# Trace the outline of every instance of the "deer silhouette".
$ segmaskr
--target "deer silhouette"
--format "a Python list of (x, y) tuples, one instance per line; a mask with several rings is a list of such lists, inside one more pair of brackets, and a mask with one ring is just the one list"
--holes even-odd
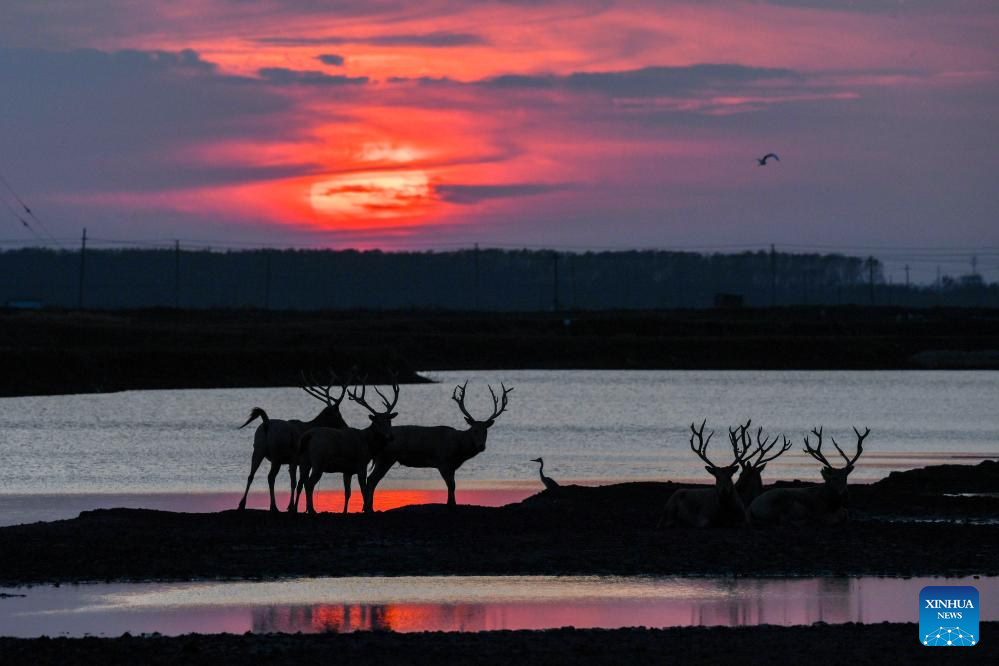
[(373, 510), (374, 495), (377, 485), (393, 465), (397, 463), (408, 467), (437, 469), (447, 486), (449, 506), (455, 506), (455, 472), (464, 462), (485, 450), (488, 430), (508, 407), (508, 395), (514, 390), (501, 384), (501, 395), (497, 396), (492, 387), (488, 386), (493, 402), (492, 412), (488, 418), (481, 420), (475, 419), (465, 407), (467, 382), (454, 388), (452, 399), (457, 405), (469, 427), (466, 431), (447, 426), (398, 426), (393, 428), (394, 438), (375, 456), (373, 469), (368, 479), (368, 489), (365, 499), (366, 510)]
[(302, 391), (327, 404), (320, 413), (310, 421), (271, 419), (263, 408), (253, 407), (248, 420), (239, 428), (244, 428), (258, 418), (262, 419), (254, 434), (254, 442), (250, 470), (243, 495), (238, 505), (238, 510), (244, 510), (248, 493), (256, 472), (264, 459), (271, 461), (271, 467), (267, 477), (270, 494), (270, 511), (277, 512), (274, 488), (276, 478), (282, 465), (288, 464), (292, 496), (289, 502), (288, 511), (293, 512), (297, 509), (295, 496), (297, 463), (296, 457), (298, 441), (302, 434), (315, 427), (341, 428), (348, 427), (338, 409), (346, 391), (346, 383), (340, 386), (341, 390), (339, 396), (333, 397), (330, 390), (340, 382), (331, 370), (329, 384), (324, 385), (313, 380), (309, 381), (302, 372)]
[(822, 428), (816, 428), (810, 433), (816, 437), (816, 446), (812, 447), (808, 436), (804, 436), (804, 451), (823, 465), (821, 472), (823, 484), (804, 488), (775, 488), (760, 494), (750, 505), (748, 513), (750, 522), (755, 526), (796, 525), (835, 525), (847, 521), (848, 488), (847, 478), (854, 468), (856, 462), (863, 453), (863, 442), (870, 433), (870, 429), (866, 428), (864, 434), (854, 427), (857, 440), (856, 452), (852, 458), (847, 456), (835, 440), (831, 438), (834, 446), (846, 463), (844, 467), (836, 468), (826, 458), (822, 452), (823, 436)]
[(314, 490), (324, 473), (343, 473), (344, 501), (343, 513), (347, 513), (353, 476), (357, 474), (362, 496), (366, 496), (367, 484), (367, 469), (370, 462), (393, 438), (392, 420), (398, 415), (393, 410), (399, 398), (399, 388), (397, 382), (392, 385), (393, 397), (391, 401), (375, 386), (375, 391), (382, 400), (384, 409), (378, 410), (367, 403), (365, 399), (366, 386), (362, 383), (360, 391), (348, 391), (348, 398), (368, 410), (371, 423), (365, 429), (347, 428), (340, 429), (320, 427), (305, 432), (299, 440), (297, 458), (307, 497), (307, 512), (315, 515)]
[[(751, 502), (763, 492), (762, 473), (767, 464), (780, 456), (792, 447), (791, 441), (784, 435), (770, 437), (764, 435), (762, 427), (757, 428), (754, 445), (753, 436), (749, 429), (753, 421), (749, 420), (743, 425), (729, 431), (730, 440), (738, 441), (741, 454), (740, 465), (741, 471), (735, 487), (745, 507), (749, 506)], [(771, 455), (771, 453), (779, 442), (781, 447)]]
[(699, 428), (691, 424), (690, 449), (706, 464), (705, 468), (715, 479), (715, 487), (708, 489), (678, 489), (670, 496), (657, 528), (664, 524), (668, 527), (709, 527), (742, 526), (746, 521), (745, 508), (732, 480), (744, 455), (734, 431), (730, 430), (730, 443), (733, 449), (734, 459), (732, 463), (722, 467), (713, 463), (707, 456), (707, 448), (714, 432), (709, 433), (706, 440), (703, 435), (706, 419)]

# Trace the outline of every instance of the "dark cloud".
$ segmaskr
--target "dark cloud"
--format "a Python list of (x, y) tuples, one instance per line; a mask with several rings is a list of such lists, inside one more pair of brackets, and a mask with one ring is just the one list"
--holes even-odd
[(569, 188), (564, 184), (513, 184), (491, 185), (474, 185), (449, 184), (435, 186), (435, 191), (442, 200), (458, 204), (474, 204), (493, 199), (500, 199), (529, 196), (544, 194)]
[(368, 77), (354, 77), (339, 75), (329, 75), (322, 72), (310, 70), (294, 70), (286, 68), (271, 67), (258, 70), (260, 77), (268, 82), (281, 85), (297, 84), (321, 86), (361, 85), (369, 82)]
[(253, 41), (262, 44), (285, 46), (317, 46), (328, 45), (333, 46), (349, 44), (362, 44), (378, 46), (414, 46), (440, 48), (480, 45), (487, 44), (486, 39), (478, 34), (445, 32), (440, 32), (405, 34), (384, 34), (361, 37), (328, 36), (306, 37), (294, 37), (268, 36), (257, 38)]
[(324, 64), (337, 67), (345, 65), (345, 60), (344, 56), (335, 54), (322, 54), (318, 56), (318, 60)]

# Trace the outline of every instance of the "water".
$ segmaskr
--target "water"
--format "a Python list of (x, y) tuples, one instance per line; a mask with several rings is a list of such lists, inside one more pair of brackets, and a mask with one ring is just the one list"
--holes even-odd
[[(923, 372), (535, 371), (433, 372), (438, 384), (403, 386), (397, 423), (464, 425), (450, 395), (455, 383), (469, 378), (469, 405), (473, 414), (486, 414), (490, 405), (484, 382), (514, 386), (510, 407), (490, 432), (487, 451), (466, 463), (458, 472), (459, 493), (472, 490), (504, 490), (526, 494), (540, 488), (533, 457), (545, 456), (547, 474), (562, 482), (606, 483), (629, 480), (707, 480), (701, 464), (688, 450), (688, 423), (708, 418), (708, 427), (719, 431), (712, 443), (718, 461), (726, 458), (725, 429), (750, 416), (770, 432), (786, 432), (799, 440), (810, 427), (821, 424), (850, 451), (855, 443), (851, 425), (873, 428), (852, 482), (873, 481), (894, 470), (945, 462), (971, 463), (999, 456), (999, 375), (987, 371)], [(252, 429), (237, 430), (254, 404), (264, 406), (274, 418), (311, 418), (321, 405), (296, 388), (134, 391), (109, 394), (0, 399), (0, 507), (25, 504), (24, 495), (42, 496), (189, 493), (241, 493), (248, 469)], [(818, 465), (796, 448), (767, 467), (767, 478), (818, 479)], [(436, 471), (394, 468), (381, 484), (386, 489), (442, 490)], [(355, 404), (344, 403), (347, 421), (361, 426), (367, 420)], [(286, 505), (287, 475), (278, 477), (279, 506)], [(253, 487), (266, 490), (266, 462)], [(333, 492), (340, 487), (339, 480), (326, 476), (322, 485)], [(266, 499), (258, 493), (250, 505), (266, 506)]]
[(999, 620), (999, 579), (885, 578), (809, 578), (805, 579), (590, 577), (456, 577), (382, 577), (301, 579), (273, 582), (98, 584), (20, 588), (2, 591), (26, 596), (0, 598), (0, 635), (22, 636), (145, 633), (156, 631), (168, 635), (191, 633), (348, 632), (362, 630), (389, 630), (398, 632), (539, 629), (567, 626), (582, 628), (775, 625), (858, 622), (918, 622), (918, 593), (926, 584), (973, 585), (981, 592), (980, 620)]

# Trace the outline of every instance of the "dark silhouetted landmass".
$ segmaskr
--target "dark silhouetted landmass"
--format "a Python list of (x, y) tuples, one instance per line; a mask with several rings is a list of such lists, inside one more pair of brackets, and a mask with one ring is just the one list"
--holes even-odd
[[(332, 654), (341, 663), (408, 664), (478, 664), (482, 666), (513, 664), (627, 664), (631, 665), (692, 664), (710, 666), (732, 663), (747, 666), (781, 664), (931, 664), (949, 663), (953, 660), (977, 664), (996, 663), (999, 658), (999, 642), (987, 640), (962, 653), (941, 655), (941, 650), (928, 649), (917, 641), (918, 625), (912, 623), (850, 624), (830, 625), (819, 623), (808, 626), (784, 627), (701, 627), (662, 629), (581, 630), (566, 628), (543, 631), (502, 631), (471, 633), (416, 633), (366, 632), (339, 634), (190, 635), (172, 638), (157, 636), (106, 638), (0, 639), (0, 653), (11, 663), (49, 664), (98, 663), (108, 666), (139, 663), (148, 665), (203, 664), (208, 665), (257, 663), (298, 665), (330, 660)], [(999, 622), (982, 622), (980, 632), (987, 638), (999, 632)]]
[[(739, 528), (655, 530), (654, 526), (672, 491), (682, 486), (670, 483), (628, 483), (596, 487), (564, 486), (503, 507), (415, 505), (373, 514), (274, 514), (254, 510), (201, 514), (129, 509), (84, 511), (77, 519), (0, 528), (0, 585), (111, 580), (167, 580), (369, 575), (507, 575), (511, 574), (793, 576), (866, 575), (999, 575), (999, 525), (963, 522), (992, 520), (999, 510), (998, 496), (952, 497), (942, 493), (892, 489), (896, 482), (850, 486), (851, 522), (839, 527), (759, 529)], [(946, 471), (951, 489), (987, 487), (999, 492), (999, 463), (987, 462)], [(963, 471), (964, 483), (954, 481)]]
[(0, 395), (52, 394), (137, 389), (292, 386), (300, 382), (299, 371), (333, 368), (342, 373), (355, 365), (373, 381), (384, 381), (386, 367), (398, 371), (402, 382), (420, 381), (417, 370), (502, 369), (851, 369), (999, 368), (999, 310), (935, 309), (846, 307), (763, 309), (635, 311), (555, 313), (482, 313), (395, 311), (268, 312), (256, 310), (190, 311), (157, 310), (89, 312), (0, 310)]
[(717, 303), (762, 307), (800, 305), (871, 305), (999, 307), (999, 284), (986, 284), (979, 274), (942, 278), (933, 286), (890, 284), (878, 260), (839, 254), (796, 254), (781, 252), (704, 253), (668, 251), (627, 251), (571, 253), (548, 250), (464, 250), (445, 252), (408, 252), (301, 250), (203, 251), (160, 249), (87, 250), (81, 295), (80, 252), (33, 249), (0, 252), (0, 304), (15, 302), (65, 308), (82, 306), (95, 309), (176, 308), (254, 308), (282, 310), (381, 309), (434, 309), (496, 311), (611, 310), (712, 307)]

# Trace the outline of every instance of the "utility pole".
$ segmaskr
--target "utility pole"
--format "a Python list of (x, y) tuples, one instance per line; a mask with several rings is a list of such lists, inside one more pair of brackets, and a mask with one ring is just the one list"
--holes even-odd
[(553, 251), (553, 301), (552, 299), (553, 307), (553, 311), (558, 312), (560, 311), (559, 295), (559, 282), (558, 251)]
[(82, 234), (79, 270), (79, 282), (78, 305), (78, 309), (82, 310), (84, 306), (85, 264), (86, 251), (87, 231), (84, 227)]
[(977, 267), (978, 260), (977, 259), (977, 255), (972, 255), (971, 260), (972, 275), (976, 275), (978, 274)]
[(910, 287), (910, 267), (907, 263), (905, 266), (905, 284), (907, 291)]
[(874, 284), (875, 260), (872, 255), (868, 258), (869, 276), (870, 304), (872, 307), (875, 303), (875, 288)]
[(771, 284), (771, 308), (776, 307), (776, 257), (774, 244), (770, 244), (770, 262)]
[(174, 305), (175, 309), (180, 309), (180, 249), (179, 240), (175, 240), (174, 249)]
[(480, 310), (480, 255), (479, 244), (475, 242), (474, 247), (474, 306), (475, 310)]
[(264, 250), (265, 262), (265, 278), (264, 301), (264, 309), (269, 311), (270, 303), (271, 279), (271, 251), (266, 249)]

